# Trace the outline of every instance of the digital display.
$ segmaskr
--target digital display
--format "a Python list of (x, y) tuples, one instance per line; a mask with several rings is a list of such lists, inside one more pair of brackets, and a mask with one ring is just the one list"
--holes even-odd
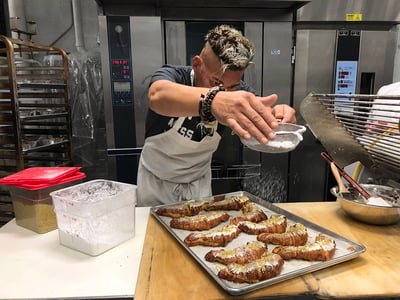
[(129, 63), (129, 61), (127, 60), (112, 60), (112, 64), (115, 65), (128, 65)]
[(357, 61), (337, 61), (335, 92), (337, 94), (354, 94), (356, 89), (357, 66)]
[[(357, 71), (358, 61), (337, 61), (336, 75), (335, 88), (335, 94), (349, 94), (347, 95), (355, 94), (356, 88)], [(344, 105), (348, 105), (348, 108), (342, 108), (342, 112), (347, 110), (350, 114), (353, 109), (352, 109), (354, 98), (336, 98), (335, 104), (343, 106)]]
[(116, 81), (118, 82), (113, 82), (113, 86), (114, 92), (130, 92), (131, 88), (130, 86), (130, 82), (124, 82)]

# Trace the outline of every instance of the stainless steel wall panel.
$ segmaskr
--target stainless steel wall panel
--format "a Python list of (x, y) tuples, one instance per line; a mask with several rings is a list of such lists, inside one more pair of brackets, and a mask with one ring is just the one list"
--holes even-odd
[[(253, 59), (253, 63), (245, 70), (244, 79), (247, 83), (255, 89), (258, 95), (262, 95), (262, 83), (263, 61), (263, 56), (262, 52), (263, 46), (263, 22), (245, 22), (244, 29), (244, 35), (252, 41), (255, 45), (256, 53)], [(249, 165), (260, 165), (260, 154), (244, 146), (243, 151), (243, 163)]]
[(107, 20), (106, 16), (99, 16), (99, 37), (101, 42), (100, 44), (102, 69), (103, 85), (104, 105), (105, 119), (105, 123), (107, 135), (107, 144), (108, 148), (115, 148), (115, 143), (113, 125), (112, 102), (110, 70), (109, 59), (108, 35), (107, 24)]
[(265, 22), (264, 27), (263, 63), (263, 95), (268, 95), (274, 93), (279, 94), (279, 103), (284, 104), (290, 104), (291, 88), (291, 76), (292, 68), (291, 64), (292, 46), (292, 23), (288, 22)]
[[(263, 86), (262, 95), (265, 96), (275, 93), (279, 96), (277, 104), (291, 104), (291, 89), (292, 67), (291, 61), (292, 53), (292, 22), (264, 22), (263, 43), (263, 74), (262, 72)], [(261, 175), (256, 190), (265, 200), (273, 202), (283, 202), (287, 201), (289, 185), (288, 179), (289, 165), (289, 153), (277, 154), (270, 154), (262, 153), (261, 158)]]
[(147, 95), (149, 80), (152, 73), (163, 64), (163, 52), (161, 30), (161, 22), (160, 17), (130, 17), (131, 33), (131, 46), (132, 52), (134, 96), (136, 125), (136, 133), (137, 147), (144, 145), (145, 123), (145, 119), (148, 108), (148, 100)]
[(185, 21), (165, 21), (165, 36), (166, 50), (165, 48), (166, 56), (166, 62), (170, 64), (181, 65), (186, 65), (186, 56)]
[(258, 21), (284, 21), (291, 22), (293, 17), (292, 11), (284, 9), (285, 10), (275, 9), (274, 10), (268, 9), (262, 6), (257, 8), (248, 6), (243, 8), (238, 8), (226, 5), (227, 6), (221, 5), (218, 7), (211, 8), (207, 6), (199, 7), (195, 9), (188, 7), (166, 7), (162, 9), (162, 15), (164, 20), (181, 20), (200, 21), (207, 20), (230, 21), (241, 21), (245, 20)]
[[(296, 36), (296, 50), (295, 65), (294, 88), (294, 107), (298, 113), (301, 102), (310, 91), (329, 93), (333, 88), (335, 57), (336, 30), (298, 30)], [(303, 136), (303, 140), (295, 150), (290, 154), (290, 164), (288, 201), (318, 201), (327, 200), (329, 196), (327, 190), (326, 164), (320, 157), (320, 153), (325, 150), (322, 145), (316, 140), (309, 128)], [(299, 124), (306, 125), (299, 112), (297, 116)]]
[(393, 80), (391, 81), (395, 82), (400, 81), (400, 26), (398, 23), (393, 29), (396, 35), (395, 43), (396, 47), (395, 46), (396, 51), (395, 52), (394, 63)]
[[(110, 72), (110, 68), (109, 59), (110, 53), (108, 45), (108, 37), (107, 20), (106, 16), (99, 16), (99, 33), (101, 56), (102, 71), (103, 89), (105, 128), (107, 148), (115, 148), (114, 127), (112, 101), (111, 81)], [(115, 157), (107, 157), (107, 178), (111, 180), (116, 180), (117, 176), (116, 163)]]
[(295, 76), (294, 79), (294, 107), (298, 110), (300, 100), (304, 98), (311, 91), (316, 92), (327, 93), (332, 91), (333, 85), (335, 58), (336, 30), (298, 30), (296, 36)]
[(263, 45), (263, 22), (245, 22), (244, 35), (252, 41), (255, 45), (256, 53), (252, 64), (246, 69), (244, 77), (246, 82), (255, 89), (259, 96), (262, 92), (262, 83), (263, 61), (263, 57), (262, 53)]
[(373, 21), (380, 22), (385, 21), (396, 22), (400, 22), (400, 1), (396, 0), (329, 0), (331, 1), (323, 0), (313, 0), (298, 10), (297, 15), (297, 20), (301, 22), (304, 21), (346, 21), (346, 14), (362, 14), (362, 21)]
[[(380, 87), (393, 82), (393, 76), (394, 60), (396, 48), (396, 32), (392, 31), (362, 31), (360, 46), (360, 56), (358, 72), (358, 78), (360, 78), (362, 72), (368, 72), (375, 73), (375, 81), (373, 93), (376, 93)], [(357, 81), (357, 91), (360, 91), (360, 80)]]

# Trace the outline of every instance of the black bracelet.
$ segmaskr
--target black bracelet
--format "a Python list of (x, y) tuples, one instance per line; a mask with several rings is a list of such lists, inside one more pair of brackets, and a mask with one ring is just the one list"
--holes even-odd
[(219, 91), (225, 91), (225, 88), (221, 85), (213, 87), (208, 91), (207, 95), (201, 94), (201, 96), (199, 104), (199, 114), (202, 122), (205, 123), (210, 123), (215, 121), (216, 120), (211, 111), (211, 105), (216, 95)]

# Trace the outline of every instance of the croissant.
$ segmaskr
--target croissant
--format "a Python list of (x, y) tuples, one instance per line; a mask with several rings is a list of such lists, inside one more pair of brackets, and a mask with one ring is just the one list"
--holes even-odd
[(233, 197), (226, 198), (222, 200), (218, 201), (214, 201), (207, 203), (204, 208), (206, 210), (240, 210), (244, 205), (250, 201), (250, 199), (246, 196), (231, 196)]
[(267, 243), (271, 243), (274, 244), (287, 246), (289, 245), (294, 246), (298, 246), (303, 245), (307, 242), (308, 236), (307, 229), (303, 224), (299, 223), (295, 223), (290, 226), (284, 233), (262, 233), (257, 236), (257, 240)]
[(259, 222), (265, 220), (269, 219), (268, 218), (267, 216), (259, 206), (252, 202), (247, 202), (242, 208), (242, 215), (237, 217), (232, 218), (230, 222), (232, 224), (237, 224), (242, 221), (249, 221), (258, 223)]
[(331, 259), (336, 249), (336, 244), (334, 240), (320, 233), (316, 237), (314, 243), (309, 244), (302, 246), (278, 246), (274, 248), (272, 252), (277, 254), (281, 256), (285, 260), (291, 259), (293, 258), (302, 259), (310, 261), (326, 261)]
[(227, 213), (219, 211), (218, 212), (214, 212), (206, 214), (191, 216), (186, 216), (177, 218), (173, 218), (170, 222), (170, 226), (173, 228), (188, 230), (194, 231), (197, 230), (201, 231), (202, 230), (207, 230), (216, 226), (223, 222), (228, 220), (231, 217)]
[(245, 264), (249, 262), (260, 258), (267, 250), (267, 246), (265, 243), (258, 241), (253, 241), (239, 247), (229, 250), (225, 249), (217, 250), (212, 250), (208, 252), (205, 256), (205, 260), (212, 262), (219, 262), (225, 264), (236, 263), (241, 264)]
[(280, 274), (284, 261), (278, 254), (270, 253), (256, 260), (243, 265), (235, 263), (230, 264), (225, 267), (218, 272), (218, 276), (223, 279), (238, 283), (255, 283), (264, 280), (272, 278)]
[(189, 234), (184, 240), (184, 242), (188, 247), (201, 245), (203, 246), (223, 247), (240, 234), (240, 229), (235, 225), (226, 225), (224, 227), (208, 231), (209, 232), (193, 233)]
[(175, 218), (181, 217), (184, 216), (193, 216), (197, 214), (201, 211), (202, 211), (204, 207), (207, 203), (206, 201), (199, 201), (191, 200), (181, 204), (168, 206), (164, 206), (157, 209), (156, 212), (159, 215)]
[(271, 215), (269, 219), (257, 223), (249, 221), (241, 221), (237, 224), (240, 229), (244, 232), (257, 235), (261, 233), (282, 233), (286, 231), (287, 224), (287, 220), (285, 216), (276, 214), (275, 215)]

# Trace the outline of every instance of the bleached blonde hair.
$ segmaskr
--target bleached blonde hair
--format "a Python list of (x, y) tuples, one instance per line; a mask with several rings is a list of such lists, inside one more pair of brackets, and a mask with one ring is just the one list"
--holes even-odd
[(221, 63), (222, 73), (226, 70), (239, 71), (245, 70), (251, 62), (255, 54), (255, 49), (254, 45), (250, 40), (243, 36), (240, 31), (227, 25), (219, 25), (208, 32), (205, 37), (205, 41), (209, 43), (213, 51), (219, 59)]

